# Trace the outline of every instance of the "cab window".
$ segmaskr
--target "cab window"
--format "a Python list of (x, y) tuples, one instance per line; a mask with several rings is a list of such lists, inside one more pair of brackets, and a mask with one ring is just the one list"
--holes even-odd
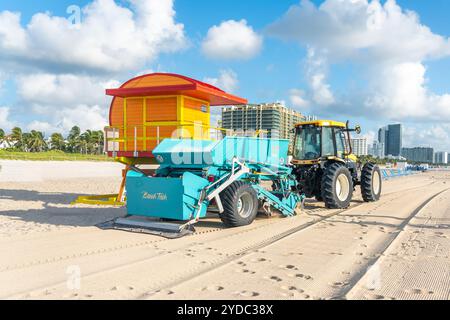
[(329, 127), (323, 127), (322, 130), (322, 155), (323, 157), (330, 156), (335, 156), (334, 139), (333, 133), (333, 129)]
[(320, 158), (321, 143), (321, 128), (313, 126), (307, 126), (303, 127), (298, 127), (297, 130), (296, 139), (294, 149), (294, 158), (301, 160), (314, 160)]
[(342, 158), (344, 158), (345, 157), (346, 149), (344, 144), (345, 138), (344, 132), (342, 130), (335, 128), (335, 133), (336, 145), (337, 157)]

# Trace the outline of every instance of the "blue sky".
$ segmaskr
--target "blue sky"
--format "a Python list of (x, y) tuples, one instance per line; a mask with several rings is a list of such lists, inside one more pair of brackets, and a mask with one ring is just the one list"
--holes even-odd
[[(98, 88), (99, 94), (94, 93), (94, 88), (86, 87), (83, 101), (76, 101), (77, 94), (69, 91), (71, 85), (75, 91), (79, 81), (96, 84), (116, 85), (141, 72), (148, 70), (173, 72), (183, 74), (202, 80), (208, 80), (256, 103), (279, 101), (304, 113), (360, 123), (368, 137), (372, 138), (380, 125), (400, 122), (405, 125), (405, 145), (431, 145), (438, 149), (450, 151), (450, 90), (450, 54), (448, 13), (450, 9), (450, 2), (445, 0), (404, 0), (381, 2), (380, 7), (370, 6), (371, 2), (361, 0), (360, 9), (354, 10), (352, 0), (345, 1), (335, 15), (333, 7), (337, 0), (311, 1), (309, 11), (296, 0), (248, 0), (244, 1), (164, 0), (177, 13), (173, 17), (167, 8), (146, 8), (167, 16), (167, 35), (155, 34), (156, 41), (149, 43), (141, 38), (143, 49), (154, 53), (146, 55), (134, 49), (124, 55), (113, 53), (110, 58), (120, 64), (130, 55), (136, 59), (112, 71), (105, 62), (92, 58), (96, 51), (81, 47), (80, 56), (63, 53), (54, 39), (47, 40), (47, 31), (59, 32), (57, 24), (37, 23), (35, 27), (40, 33), (31, 32), (27, 26), (34, 15), (44, 13), (50, 18), (68, 19), (67, 7), (74, 5), (82, 7), (92, 4), (93, 0), (77, 1), (10, 1), (0, 0), (0, 48), (7, 54), (0, 54), (0, 109), (0, 125), (6, 128), (17, 125), (30, 129), (33, 125), (49, 134), (54, 130), (65, 131), (73, 122), (82, 121), (87, 126), (102, 126), (101, 120), (108, 108), (108, 99), (102, 96), (102, 88)], [(20, 14), (20, 26), (27, 34), (26, 53), (21, 53), (19, 49), (2, 48), (2, 34), (9, 33), (14, 40), (20, 28), (2, 30), (2, 14), (5, 10)], [(220, 33), (226, 34), (226, 30), (236, 30), (238, 40), (234, 44), (223, 44), (224, 52), (231, 52), (229, 57), (204, 49), (205, 40), (221, 45)], [(50, 92), (42, 93), (48, 89), (32, 86), (30, 80), (40, 83), (47, 83), (57, 92), (54, 106), (49, 100)], [(371, 16), (385, 18), (376, 22), (381, 32), (363, 30)], [(116, 0), (115, 5), (126, 9), (137, 16), (140, 12), (127, 0)], [(76, 117), (70, 111), (79, 108), (91, 116), (89, 121)], [(255, 44), (246, 50), (242, 49), (242, 58), (232, 57), (232, 51), (249, 43)], [(113, 9), (105, 4), (113, 0), (102, 0), (106, 17)], [(209, 32), (215, 26), (219, 27), (218, 35), (208, 38)], [(296, 9), (291, 20), (285, 15), (291, 6)], [(122, 23), (121, 19), (110, 21), (97, 22), (112, 25)], [(417, 21), (410, 17), (409, 11), (416, 12)], [(95, 62), (83, 63), (83, 56)], [(81, 24), (85, 23), (85, 12), (81, 17)], [(183, 39), (178, 38), (181, 26)], [(71, 32), (70, 37), (81, 39)], [(73, 51), (70, 44), (66, 50)], [(122, 11), (124, 20), (128, 17)], [(333, 15), (336, 22), (330, 22)], [(349, 22), (355, 20), (353, 27)]]

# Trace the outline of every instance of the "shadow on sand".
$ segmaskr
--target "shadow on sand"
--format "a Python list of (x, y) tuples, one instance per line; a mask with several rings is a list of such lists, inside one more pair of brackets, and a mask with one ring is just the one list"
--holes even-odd
[[(0, 201), (5, 200), (17, 201), (17, 206), (13, 208), (3, 208), (0, 204), (0, 215), (11, 217), (27, 222), (32, 222), (42, 224), (48, 224), (60, 226), (66, 226), (81, 227), (94, 226), (99, 223), (126, 215), (126, 208), (77, 205), (74, 206), (70, 203), (83, 194), (63, 193), (49, 193), (26, 190), (22, 190), (0, 189)], [(36, 202), (31, 209), (26, 209), (27, 202)]]

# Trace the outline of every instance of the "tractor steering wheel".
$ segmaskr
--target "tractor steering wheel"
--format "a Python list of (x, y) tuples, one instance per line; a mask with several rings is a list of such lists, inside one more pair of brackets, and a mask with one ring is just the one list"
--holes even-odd
[(315, 152), (307, 152), (305, 155), (306, 159), (309, 160), (315, 159), (318, 158), (318, 154)]

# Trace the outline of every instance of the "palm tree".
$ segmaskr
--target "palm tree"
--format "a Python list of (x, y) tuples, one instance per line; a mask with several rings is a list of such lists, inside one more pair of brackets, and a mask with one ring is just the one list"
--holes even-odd
[(50, 138), (51, 149), (54, 150), (58, 150), (62, 151), (65, 149), (66, 145), (64, 138), (61, 133), (53, 133)]
[(21, 128), (17, 127), (14, 127), (12, 130), (10, 137), (10, 139), (13, 143), (14, 147), (15, 148), (20, 151), (25, 151), (25, 148), (26, 146), (24, 142), (24, 135)]
[(44, 139), (44, 137), (43, 133), (32, 129), (31, 133), (27, 134), (26, 139), (27, 149), (31, 152), (40, 152), (44, 151), (47, 147), (47, 145)]
[(93, 132), (93, 141), (95, 145), (96, 152), (97, 154), (101, 154), (103, 152), (104, 144), (104, 132), (100, 130)]
[(68, 139), (68, 145), (69, 151), (73, 153), (78, 152), (79, 152), (81, 147), (80, 142), (81, 144), (81, 139), (80, 135), (81, 131), (79, 127), (78, 126), (74, 126), (70, 131), (70, 132), (67, 139)]
[(74, 126), (74, 128), (73, 126), (69, 133), (69, 138), (73, 137), (77, 137), (80, 136), (81, 132), (80, 128), (78, 126)]
[(25, 152), (29, 152), (30, 151), (29, 148), (30, 144), (31, 134), (26, 132), (23, 132), (22, 137), (22, 141), (23, 147), (20, 149)]
[(4, 144), (9, 147), (10, 147), (9, 138), (8, 134), (7, 136), (4, 130), (0, 128), (0, 147), (3, 143)]
[(4, 130), (0, 128), (0, 146), (6, 139), (5, 131)]
[(92, 153), (92, 151), (94, 147), (93, 135), (93, 131), (89, 130), (86, 130), (81, 136), (81, 143), (86, 154), (88, 153)]

